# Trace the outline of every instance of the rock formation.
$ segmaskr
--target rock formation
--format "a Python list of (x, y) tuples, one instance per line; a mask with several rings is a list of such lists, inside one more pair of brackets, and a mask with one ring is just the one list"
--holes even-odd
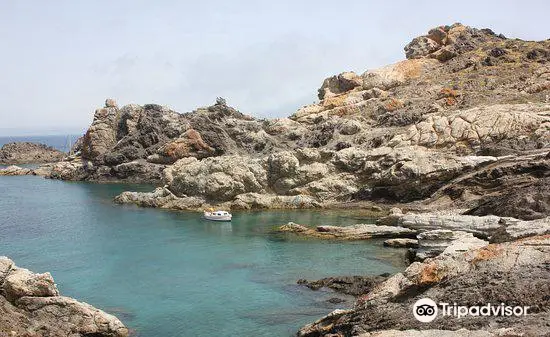
[[(290, 223), (279, 229), (297, 235), (333, 239), (409, 238), (417, 241), (393, 241), (391, 245), (410, 245), (417, 248), (416, 261), (407, 270), (375, 286), (353, 309), (336, 311), (301, 330), (300, 336), (431, 336), (435, 335), (474, 336), (549, 334), (548, 300), (550, 296), (548, 268), (550, 220), (550, 41), (527, 41), (507, 38), (491, 31), (457, 24), (432, 28), (426, 35), (414, 38), (405, 48), (406, 60), (360, 73), (346, 72), (325, 79), (317, 93), (319, 101), (298, 109), (288, 118), (259, 120), (235, 110), (219, 97), (214, 105), (182, 114), (156, 104), (118, 106), (111, 98), (95, 112), (92, 124), (73, 149), (76, 155), (31, 171), (10, 168), (5, 174), (34, 174), (64, 180), (148, 182), (158, 186), (151, 192), (125, 192), (116, 197), (114, 202), (169, 209), (198, 210), (213, 206), (234, 209), (354, 207), (377, 203), (387, 215), (375, 224), (358, 224), (344, 227), (328, 226), (311, 227)], [(535, 311), (527, 317), (505, 320), (484, 317), (460, 322), (452, 319), (421, 325), (409, 313), (412, 304), (421, 297), (472, 304), (487, 301), (534, 305)]]
[(42, 144), (27, 142), (11, 142), (3, 145), (0, 149), (0, 164), (8, 165), (21, 164), (45, 163), (61, 161), (64, 158), (66, 154), (52, 147)]
[[(36, 173), (53, 178), (73, 180), (147, 182), (161, 186), (162, 190), (150, 193), (120, 195), (116, 200), (146, 206), (181, 209), (196, 209), (216, 205), (235, 209), (321, 207), (346, 202), (372, 201), (386, 203), (420, 202), (430, 209), (462, 208), (474, 215), (497, 215), (529, 220), (548, 217), (550, 208), (545, 188), (549, 170), (550, 104), (547, 99), (550, 87), (550, 42), (509, 39), (488, 29), (480, 29), (455, 24), (433, 28), (426, 35), (415, 38), (405, 48), (406, 60), (361, 74), (346, 72), (326, 78), (318, 91), (319, 102), (301, 108), (288, 118), (258, 120), (231, 107), (221, 97), (214, 105), (182, 114), (156, 104), (118, 106), (114, 100), (108, 98), (103, 108), (96, 109), (91, 127), (75, 146), (78, 156), (41, 169)], [(517, 188), (524, 189), (521, 195), (509, 193)], [(506, 202), (517, 207), (501, 207)]]
[(26, 269), (18, 267), (9, 259), (5, 257), (0, 257), (0, 336), (12, 336), (35, 337), (43, 336), (76, 337), (94, 336), (99, 337), (128, 337), (128, 330), (117, 318), (91, 306), (68, 297), (61, 296), (50, 273), (36, 274)]
[[(550, 271), (548, 267), (550, 256), (550, 237), (546, 235), (500, 244), (494, 244), (464, 252), (453, 252), (412, 264), (402, 273), (394, 275), (359, 298), (354, 307), (348, 310), (338, 310), (301, 329), (297, 335), (302, 337), (317, 336), (432, 336), (529, 336), (546, 336), (550, 334), (550, 316), (548, 311), (550, 295)], [(519, 317), (479, 316), (458, 317), (438, 315), (431, 323), (423, 323), (416, 320), (412, 313), (413, 304), (418, 300), (427, 297), (437, 302), (454, 303), (464, 306), (483, 305), (489, 303), (497, 306), (503, 303), (512, 306), (529, 306), (528, 315)]]

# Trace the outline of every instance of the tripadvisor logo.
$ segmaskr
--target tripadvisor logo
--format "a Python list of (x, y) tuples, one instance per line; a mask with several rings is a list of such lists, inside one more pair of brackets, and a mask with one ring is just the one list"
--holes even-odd
[(413, 315), (418, 321), (426, 323), (433, 321), (437, 317), (439, 310), (442, 317), (449, 316), (460, 318), (468, 316), (499, 316), (503, 317), (518, 316), (523, 316), (528, 314), (529, 306), (510, 306), (503, 303), (496, 305), (490, 303), (480, 306), (462, 306), (455, 303), (451, 304), (449, 303), (439, 302), (438, 304), (429, 298), (422, 298), (413, 305)]

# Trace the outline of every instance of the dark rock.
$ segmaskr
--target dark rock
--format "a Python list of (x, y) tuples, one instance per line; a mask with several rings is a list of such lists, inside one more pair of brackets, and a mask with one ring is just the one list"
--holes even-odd
[[(485, 215), (495, 215), (507, 217), (511, 217), (519, 219), (530, 220), (538, 219), (550, 216), (550, 177), (546, 177), (536, 181), (532, 184), (527, 186), (519, 186), (513, 189), (508, 190), (499, 195), (482, 197), (479, 205), (469, 210), (465, 214), (482, 216)], [(541, 174), (550, 175), (550, 170)]]
[(318, 290), (324, 287), (329, 288), (337, 292), (354, 296), (359, 296), (368, 292), (379, 283), (386, 280), (389, 274), (383, 274), (376, 276), (352, 276), (330, 277), (314, 281), (310, 281), (303, 279), (298, 280), (297, 283), (305, 286), (313, 290)]

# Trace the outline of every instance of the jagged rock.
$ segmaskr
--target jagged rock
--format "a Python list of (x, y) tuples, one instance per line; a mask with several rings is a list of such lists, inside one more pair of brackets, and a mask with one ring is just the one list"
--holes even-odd
[[(395, 136), (391, 142), (397, 145), (421, 145), (429, 147), (458, 144), (464, 142), (472, 146), (476, 146), (486, 143), (496, 143), (508, 139), (516, 139), (520, 137), (530, 135), (528, 141), (533, 144), (550, 139), (550, 132), (548, 128), (550, 121), (550, 104), (518, 104), (506, 105), (496, 105), (474, 108), (458, 112), (449, 116), (430, 116), (426, 120), (411, 126), (405, 134)], [(531, 148), (536, 148), (534, 144)]]
[(222, 157), (212, 157), (206, 158), (200, 161), (192, 157), (179, 160), (173, 165), (167, 169), (169, 188), (172, 192), (178, 196), (202, 196), (210, 200), (219, 201), (226, 201), (231, 200), (237, 195), (249, 192), (264, 193), (267, 186), (267, 176), (266, 171), (259, 160), (250, 159), (245, 157), (235, 156), (226, 156)]
[(87, 161), (76, 159), (78, 160), (66, 161), (59, 162), (51, 165), (45, 165), (39, 168), (42, 173), (48, 178), (66, 180), (83, 180), (87, 178), (89, 174), (87, 167), (93, 167), (92, 163)]
[(550, 215), (550, 177), (535, 180), (532, 185), (522, 186), (506, 191), (502, 194), (498, 195), (483, 196), (479, 201), (479, 205), (466, 212), (465, 214), (481, 216), (495, 214), (500, 216), (511, 217), (529, 220), (543, 218)]
[(459, 23), (456, 23), (450, 26), (441, 26), (430, 30), (427, 35), (418, 37), (414, 39), (404, 48), (407, 58), (412, 59), (427, 57), (432, 57), (444, 62), (449, 60), (457, 55), (470, 51), (482, 44), (491, 41), (497, 41), (502, 38), (495, 35), (492, 31), (483, 29), (481, 30), (465, 26)]
[[(550, 77), (548, 61), (550, 41), (526, 41), (505, 38), (490, 31), (455, 24), (434, 28), (408, 45), (406, 60), (361, 74), (343, 73), (325, 80), (320, 91), (321, 100), (298, 110), (289, 118), (258, 120), (229, 106), (225, 100), (217, 100), (214, 105), (183, 114), (156, 104), (118, 106), (111, 99), (95, 113), (94, 121), (80, 143), (80, 155), (69, 157), (59, 166), (42, 166), (35, 174), (74, 180), (147, 182), (160, 186), (166, 185), (180, 199), (195, 197), (209, 204), (225, 203), (236, 208), (293, 206), (296, 194), (309, 198), (303, 205), (322, 206), (351, 201), (404, 203), (425, 199), (424, 206), (434, 209), (468, 208), (474, 214), (490, 214), (527, 219), (549, 216), (545, 191), (535, 192), (537, 180), (548, 178), (548, 158), (544, 158), (550, 144), (550, 106), (547, 101)], [(160, 203), (177, 207), (190, 207), (185, 201)], [(498, 207), (508, 201), (516, 207)], [(514, 195), (510, 191), (520, 190), (526, 193)]]
[(86, 336), (109, 337), (126, 337), (129, 333), (128, 329), (115, 317), (95, 308), (88, 304), (79, 302), (71, 298), (60, 296), (52, 277), (49, 273), (35, 274), (25, 269), (16, 267), (12, 261), (5, 257), (0, 257), (0, 335), (11, 336), (54, 336), (67, 337)]
[(52, 147), (42, 144), (27, 142), (11, 142), (3, 145), (0, 149), (0, 164), (26, 164), (39, 163), (56, 162), (62, 160), (65, 155), (66, 154)]
[[(546, 267), (550, 261), (550, 238), (545, 235), (502, 244), (494, 244), (460, 253), (444, 254), (421, 263), (417, 262), (410, 265), (403, 273), (399, 273), (374, 287), (370, 292), (360, 298), (353, 309), (334, 312), (300, 329), (297, 336), (321, 336), (373, 334), (382, 336), (387, 329), (405, 330), (453, 330), (464, 329), (476, 331), (481, 327), (489, 327), (493, 331), (499, 331), (514, 335), (544, 336), (550, 333), (549, 325), (550, 317), (547, 312), (550, 290), (550, 270)], [(411, 310), (416, 300), (427, 297), (437, 302), (456, 303), (465, 306), (503, 303), (513, 306), (530, 306), (527, 316), (516, 317), (480, 316), (457, 318), (453, 316), (438, 316), (431, 323), (423, 323), (416, 320)]]
[(400, 85), (409, 80), (420, 77), (425, 72), (430, 70), (435, 64), (430, 60), (405, 60), (394, 64), (382, 67), (378, 69), (366, 71), (361, 76), (363, 80), (362, 87), (366, 90), (376, 88), (383, 90), (388, 90)]
[(40, 274), (36, 274), (22, 268), (16, 268), (12, 267), (7, 276), (4, 278), (2, 287), (4, 296), (10, 301), (13, 302), (21, 297), (30, 296), (46, 297), (51, 296), (58, 296), (59, 293), (51, 275), (48, 273)]
[(330, 77), (325, 79), (321, 87), (318, 91), (318, 96), (321, 100), (325, 98), (349, 91), (356, 87), (361, 86), (362, 82), (361, 78), (353, 72), (345, 72), (338, 75)]
[[(489, 216), (475, 216), (450, 214), (428, 213), (417, 214), (413, 213), (408, 213), (398, 216), (396, 224), (399, 226), (423, 232), (438, 230), (444, 230), (446, 231), (436, 233), (447, 234), (451, 237), (455, 237), (454, 231), (466, 232), (493, 240), (508, 241), (535, 235), (541, 235), (550, 233), (550, 218), (548, 217), (542, 219), (527, 221), (507, 217)], [(383, 219), (381, 222), (386, 223)]]

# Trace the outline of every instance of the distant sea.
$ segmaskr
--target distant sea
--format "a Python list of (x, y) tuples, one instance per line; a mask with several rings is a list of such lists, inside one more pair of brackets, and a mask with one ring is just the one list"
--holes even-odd
[(29, 142), (46, 144), (64, 152), (68, 152), (70, 148), (70, 144), (74, 144), (78, 138), (83, 135), (55, 135), (33, 136), (0, 136), (0, 147), (7, 143), (14, 142)]

